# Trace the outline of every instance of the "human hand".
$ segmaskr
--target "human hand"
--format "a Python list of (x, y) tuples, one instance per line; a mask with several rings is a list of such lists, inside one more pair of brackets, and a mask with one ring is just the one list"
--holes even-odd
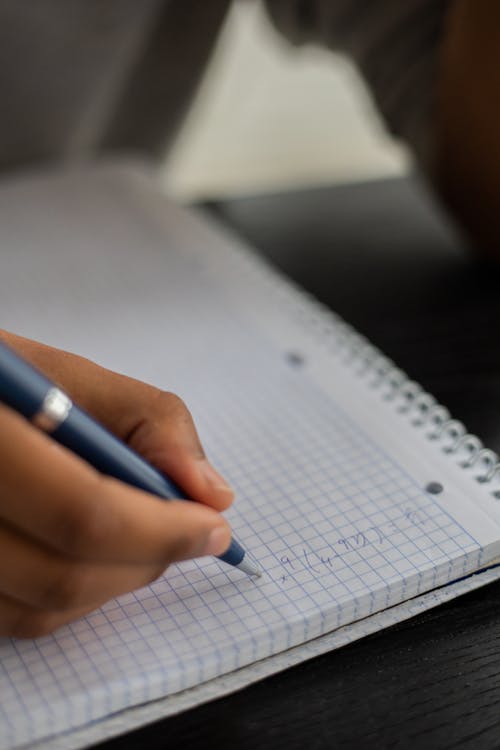
[(0, 337), (62, 387), (80, 405), (175, 482), (196, 502), (164, 501), (101, 474), (3, 404), (0, 409), (0, 636), (33, 637), (48, 633), (118, 595), (146, 585), (158, 577), (172, 561), (224, 552), (230, 544), (230, 528), (218, 512), (232, 503), (233, 492), (206, 459), (189, 412), (178, 397), (105, 369), (81, 358), (0, 331)]

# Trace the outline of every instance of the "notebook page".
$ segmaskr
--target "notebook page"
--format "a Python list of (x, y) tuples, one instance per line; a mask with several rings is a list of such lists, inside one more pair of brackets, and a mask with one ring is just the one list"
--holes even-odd
[[(53, 635), (30, 642), (3, 641), (0, 646), (0, 747), (10, 747), (77, 727), (124, 708), (182, 690), (298, 644), (467, 574), (498, 554), (498, 526), (495, 514), (476, 508), (472, 513), (469, 497), (473, 489), (425, 442), (358, 380), (340, 360), (328, 358), (281, 299), (255, 287), (241, 264), (213, 245), (212, 234), (161, 203), (161, 220), (140, 204), (141, 189), (125, 184), (119, 173), (113, 177), (90, 174), (47, 184), (27, 187), (21, 184), (0, 195), (0, 224), (4, 238), (0, 307), (5, 327), (81, 353), (180, 394), (191, 408), (209, 456), (236, 488), (238, 499), (229, 516), (235, 533), (267, 572), (256, 582), (210, 558), (176, 566), (154, 584), (115, 601)], [(443, 498), (425, 493), (424, 478), (446, 477)], [(67, 280), (53, 296), (53, 267)]]
[(226, 696), (262, 679), (299, 664), (304, 661), (321, 655), (401, 622), (497, 580), (500, 576), (500, 568), (494, 567), (447, 585), (343, 627), (321, 637), (229, 673), (181, 692), (150, 703), (142, 704), (112, 715), (78, 730), (37, 742), (32, 750), (77, 750), (130, 731), (140, 726), (164, 719), (218, 698)]

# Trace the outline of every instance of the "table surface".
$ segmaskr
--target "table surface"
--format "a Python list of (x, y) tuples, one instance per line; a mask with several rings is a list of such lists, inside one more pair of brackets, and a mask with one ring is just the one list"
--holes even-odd
[[(417, 181), (400, 179), (225, 201), (205, 208), (245, 238), (277, 266), (356, 327), (442, 402), (490, 447), (500, 451), (500, 294), (500, 270), (477, 260), (437, 212)], [(283, 672), (230, 696), (99, 745), (104, 750), (183, 747), (195, 750), (209, 748), (249, 750), (357, 748), (500, 748), (500, 581), (392, 628)]]

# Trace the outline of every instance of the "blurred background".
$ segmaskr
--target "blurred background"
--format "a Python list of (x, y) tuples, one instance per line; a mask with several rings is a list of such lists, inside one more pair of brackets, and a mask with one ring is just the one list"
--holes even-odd
[(326, 50), (313, 47), (294, 48), (274, 30), (259, 2), (238, 1), (234, 3), (201, 86), (179, 138), (164, 167), (164, 185), (168, 192), (183, 201), (267, 192), (286, 189), (403, 174), (409, 169), (409, 155), (403, 146), (388, 135), (359, 76), (347, 60)]

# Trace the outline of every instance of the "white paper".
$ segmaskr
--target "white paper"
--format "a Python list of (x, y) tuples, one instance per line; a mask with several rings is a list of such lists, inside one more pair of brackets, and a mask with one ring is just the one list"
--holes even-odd
[[(257, 582), (212, 559), (183, 563), (148, 587), (108, 603), (100, 610), (37, 641), (3, 641), (0, 645), (0, 749), (31, 743), (75, 730), (135, 706), (177, 694), (202, 700), (211, 696), (210, 680), (223, 693), (228, 683), (237, 687), (313, 654), (315, 647), (296, 648), (308, 642), (334, 647), (394, 621), (410, 615), (417, 603), (398, 610), (400, 603), (467, 575), (499, 556), (499, 512), (488, 491), (460, 470), (388, 403), (339, 356), (331, 324), (318, 332), (322, 317), (314, 305), (212, 227), (166, 203), (147, 174), (135, 169), (95, 168), (29, 181), (20, 180), (0, 189), (0, 232), (1, 244), (0, 315), (4, 328), (74, 351), (181, 395), (192, 411), (209, 456), (237, 490), (237, 502), (228, 515), (236, 535), (258, 560), (266, 575)], [(424, 490), (428, 481), (443, 481), (443, 495), (433, 496)], [(233, 683), (224, 676), (237, 670), (242, 676)], [(424, 607), (435, 605), (434, 595), (426, 595)]]

